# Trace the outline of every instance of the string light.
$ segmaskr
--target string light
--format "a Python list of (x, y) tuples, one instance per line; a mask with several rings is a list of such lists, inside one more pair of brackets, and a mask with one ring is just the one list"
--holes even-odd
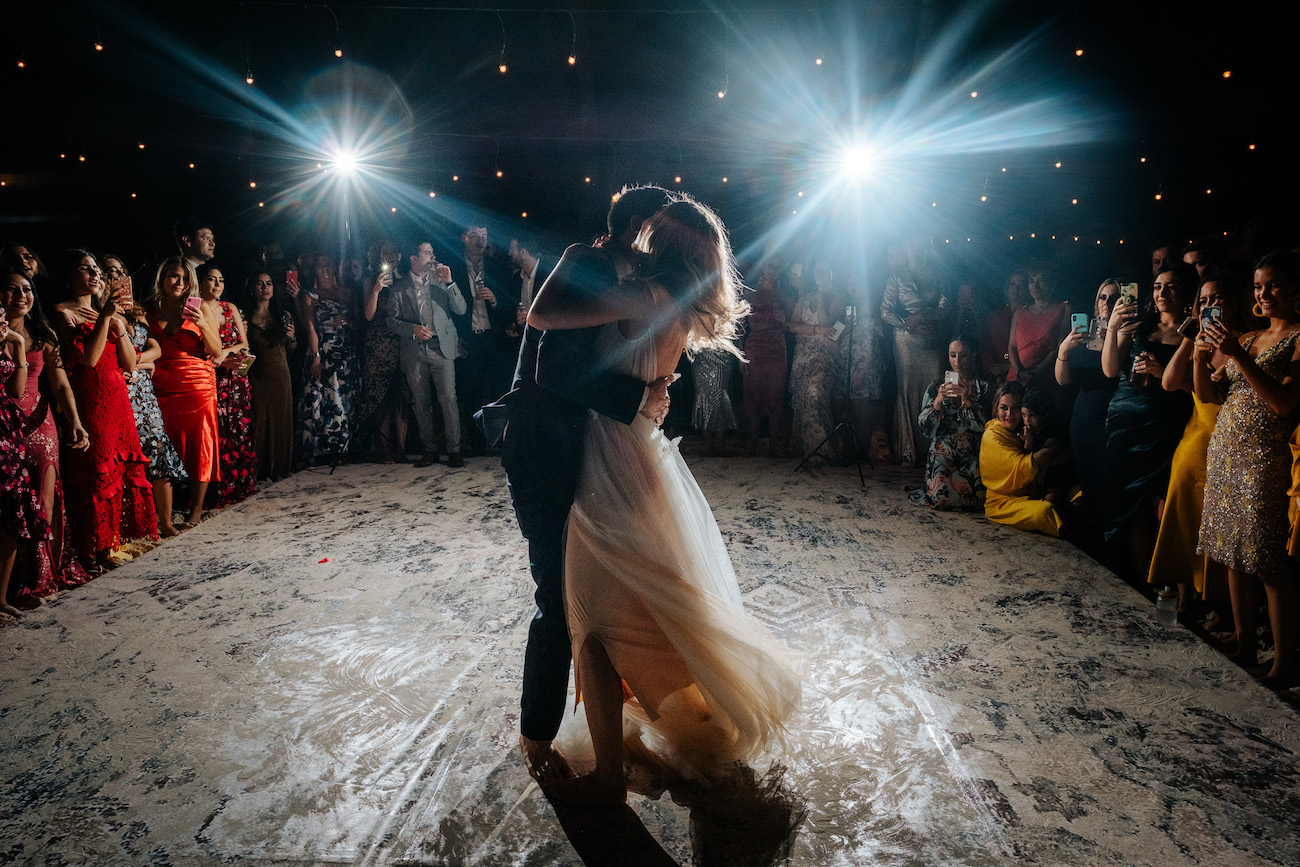
[(429, 193), (429, 197), (431, 198), (435, 198), (436, 196), (436, 192), (431, 190)]
[(1144, 156), (1140, 157), (1140, 163), (1146, 163), (1148, 159)]
[(264, 202), (259, 202), (258, 205), (259, 209), (260, 208), (264, 207)]
[(506, 52), (506, 33), (503, 19), (498, 10), (493, 10), (496, 16), (499, 24), (501, 35), (501, 48), (499, 54), (499, 62), (498, 69), (501, 74), (506, 74), (507, 70), (507, 66), (505, 58)]
[(130, 195), (132, 199), (137, 198), (137, 193), (133, 192)]
[(675, 176), (674, 181), (675, 183), (679, 184), (683, 181), (682, 180), (681, 176)]
[(84, 155), (80, 155), (78, 158), (79, 161), (84, 163), (86, 161), (86, 157)]
[(585, 183), (591, 183), (591, 177), (587, 176), (584, 180)]
[(138, 144), (138, 149), (143, 150), (144, 150), (146, 146), (145, 145), (141, 140)]
[(1084, 51), (1082, 47), (1077, 47), (1075, 51), (1075, 56), (1080, 58), (1084, 55)]
[(815, 60), (815, 65), (819, 66), (823, 65), (823, 58), (819, 57), (818, 56)]
[(190, 169), (194, 169), (195, 167), (195, 163), (192, 162), (188, 164), (188, 166)]
[(459, 176), (457, 175), (453, 175), (452, 178), (453, 182), (458, 182), (459, 178)]
[(104, 49), (102, 42), (96, 41), (94, 45), (94, 50), (101, 53)]
[(1252, 143), (1248, 146), (1248, 150), (1252, 151), (1256, 149), (1256, 145)]
[(722, 183), (728, 183), (728, 177), (724, 176), (723, 175), (722, 179)]
[(1223, 79), (1229, 79), (1232, 74), (1231, 70), (1225, 70), (1222, 74)]
[(1059, 169), (1062, 167), (1062, 163), (1059, 159), (1054, 164), (1055, 168)]
[(25, 58), (25, 50), (20, 49), (17, 64), (18, 69), (25, 69), (26, 65)]
[(978, 96), (978, 91), (971, 91), (970, 96), (972, 98), (977, 98)]
[(256, 185), (256, 181), (250, 181), (249, 183), (249, 187), (252, 188), (256, 188), (257, 184)]
[(724, 99), (726, 94), (725, 91), (720, 90), (717, 94), (718, 99)]
[(1162, 198), (1162, 194), (1161, 192), (1157, 192), (1154, 197), (1155, 201), (1160, 201)]
[(521, 218), (527, 219), (526, 218), (528, 217), (528, 213), (526, 211), (522, 211), (524, 212), (521, 212)]
[(1210, 195), (1212, 194), (1212, 190), (1208, 188), (1205, 191), (1206, 195)]
[(342, 58), (343, 52), (341, 45), (340, 30), (337, 15), (331, 7), (325, 6), (326, 10), (330, 13), (333, 19), (335, 28), (334, 55), (337, 58)]
[(570, 51), (567, 58), (567, 62), (569, 66), (576, 66), (576, 22), (570, 10), (564, 10), (570, 19), (571, 27), (571, 44)]
[(1077, 205), (1078, 203), (1078, 199), (1076, 198), (1072, 198), (1071, 203), (1073, 205)]
[(501, 170), (497, 170), (496, 173), (496, 177), (501, 178), (503, 177), (503, 171)]
[(395, 213), (397, 212), (397, 208), (396, 207), (392, 207), (390, 210), (391, 213)]

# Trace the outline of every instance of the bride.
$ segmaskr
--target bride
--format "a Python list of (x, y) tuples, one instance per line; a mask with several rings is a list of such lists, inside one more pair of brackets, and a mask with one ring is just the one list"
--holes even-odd
[[(679, 773), (698, 777), (721, 763), (751, 758), (777, 734), (800, 702), (802, 660), (743, 611), (735, 574), (712, 512), (677, 449), (650, 420), (639, 414), (630, 426), (590, 412), (578, 489), (568, 522), (565, 570), (565, 594), (578, 700), (583, 703), (596, 757), (595, 772), (548, 785), (548, 794), (562, 801), (617, 804), (627, 799), (623, 765), (626, 719), (634, 740)], [(596, 345), (606, 365), (649, 382), (673, 372), (684, 350), (731, 350), (739, 321), (748, 312), (724, 226), (711, 209), (681, 195), (644, 223), (635, 246), (644, 255), (638, 273), (591, 306), (539, 293), (528, 320), (538, 328), (603, 327)]]

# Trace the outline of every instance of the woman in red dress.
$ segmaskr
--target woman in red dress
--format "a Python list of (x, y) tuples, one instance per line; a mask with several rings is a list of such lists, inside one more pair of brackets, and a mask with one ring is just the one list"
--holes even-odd
[(23, 273), (8, 267), (0, 269), (0, 298), (11, 332), (22, 337), (28, 370), (25, 391), (16, 399), (24, 417), (23, 432), (28, 471), (38, 496), (42, 514), (51, 527), (52, 538), (20, 545), (10, 592), (11, 601), (20, 608), (38, 605), (39, 599), (90, 580), (71, 550), (60, 474), (59, 437), (54, 418), (54, 406), (65, 421), (67, 449), (84, 452), (89, 446), (89, 436), (81, 423), (71, 386), (63, 369), (56, 335), (42, 313), (30, 279)]
[(219, 445), (220, 480), (208, 498), (208, 508), (219, 508), (242, 501), (255, 491), (257, 460), (253, 445), (250, 386), (247, 371), (240, 372), (249, 349), (244, 322), (237, 308), (222, 298), (225, 288), (224, 276), (220, 270), (206, 263), (196, 269), (204, 309), (211, 318), (218, 322), (222, 351), (215, 359)]
[(134, 370), (136, 355), (125, 322), (119, 314), (116, 299), (103, 293), (105, 286), (97, 259), (85, 250), (71, 250), (63, 256), (62, 266), (68, 299), (57, 306), (57, 325), (63, 358), (68, 367), (68, 377), (90, 439), (90, 447), (84, 451), (69, 450), (64, 456), (64, 477), (74, 494), (67, 502), (74, 549), (84, 561), (103, 570), (129, 560), (131, 556), (115, 552), (125, 539), (157, 538), (157, 522), (145, 469), (148, 463), (141, 449), (123, 374)]
[(221, 355), (222, 349), (218, 321), (203, 308), (197, 292), (197, 278), (192, 266), (178, 256), (164, 260), (157, 273), (153, 297), (145, 304), (151, 337), (157, 340), (162, 352), (155, 362), (153, 381), (167, 436), (180, 454), (190, 479), (189, 501), (190, 507), (185, 527), (196, 525), (202, 516), (205, 495), (211, 481), (219, 479), (216, 378), (212, 360)]

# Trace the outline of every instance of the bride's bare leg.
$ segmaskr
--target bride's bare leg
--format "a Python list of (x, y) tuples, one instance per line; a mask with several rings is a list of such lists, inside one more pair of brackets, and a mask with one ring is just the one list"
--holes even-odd
[(587, 636), (577, 661), (582, 671), (583, 701), (596, 759), (596, 769), (591, 773), (567, 780), (546, 789), (549, 795), (560, 801), (589, 804), (621, 804), (626, 802), (626, 783), (623, 771), (623, 741), (622, 718), (623, 692), (621, 679), (611, 662), (602, 643), (593, 636)]

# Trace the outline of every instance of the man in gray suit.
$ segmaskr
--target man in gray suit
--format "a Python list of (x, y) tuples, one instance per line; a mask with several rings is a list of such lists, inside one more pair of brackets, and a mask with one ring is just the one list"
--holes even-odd
[(438, 461), (439, 454), (435, 433), (432, 406), (434, 390), (442, 413), (448, 452), (448, 466), (464, 467), (461, 449), (461, 426), (455, 386), (455, 362), (459, 345), (452, 317), (463, 315), (467, 308), (466, 300), (452, 279), (449, 267), (436, 261), (431, 243), (422, 241), (411, 256), (408, 274), (394, 284), (387, 321), (388, 329), (400, 339), (400, 359), (413, 397), (414, 409), (424, 452), (416, 467), (426, 467)]

